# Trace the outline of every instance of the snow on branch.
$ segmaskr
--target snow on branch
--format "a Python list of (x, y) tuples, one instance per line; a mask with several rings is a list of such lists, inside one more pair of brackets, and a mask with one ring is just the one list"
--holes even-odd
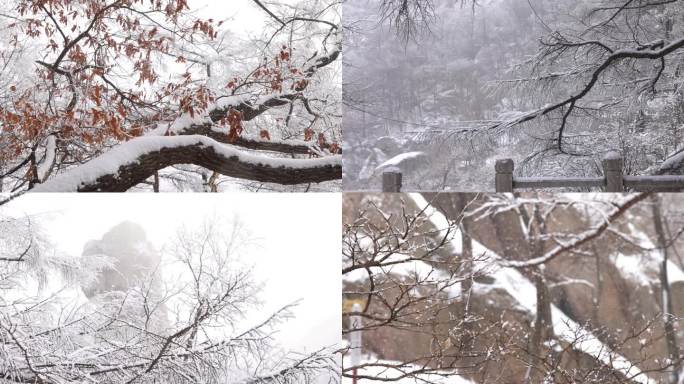
[(414, 151), (410, 152), (402, 153), (389, 159), (376, 167), (375, 170), (376, 172), (389, 167), (399, 167), (404, 166), (410, 163), (416, 163), (421, 160), (425, 161), (427, 156), (424, 152), (418, 151)]
[[(331, 149), (331, 144), (327, 143), (317, 145), (313, 142), (293, 140), (263, 140), (241, 136), (231, 140), (224, 130), (217, 129), (214, 125), (229, 116), (230, 111), (238, 111), (242, 122), (250, 121), (261, 115), (270, 109), (287, 105), (297, 100), (306, 100), (301, 93), (286, 93), (282, 94), (263, 96), (251, 101), (244, 95), (222, 96), (216, 99), (216, 104), (209, 107), (207, 112), (195, 117), (184, 114), (170, 124), (161, 124), (154, 130), (150, 132), (147, 136), (176, 135), (205, 135), (219, 142), (230, 144), (248, 149), (269, 151), (292, 154), (304, 154), (319, 153), (321, 149)], [(303, 72), (307, 78), (311, 77), (317, 70), (326, 66), (335, 61), (339, 56), (341, 50), (339, 46), (326, 56), (318, 58)]]
[(68, 192), (105, 191), (118, 192), (125, 191), (145, 180), (159, 170), (177, 164), (192, 164), (204, 167), (226, 176), (264, 182), (270, 182), (288, 185), (303, 183), (312, 183), (340, 179), (342, 174), (342, 163), (340, 155), (314, 159), (286, 159), (272, 158), (245, 153), (238, 148), (220, 143), (210, 138), (197, 135), (184, 136), (140, 137), (118, 146), (90, 162), (66, 172), (35, 188), (35, 192)]
[(526, 268), (537, 266), (548, 262), (567, 251), (575, 249), (595, 239), (603, 234), (609, 227), (611, 223), (628, 211), (632, 207), (649, 196), (648, 192), (629, 196), (625, 201), (615, 204), (615, 208), (604, 219), (601, 224), (575, 237), (570, 241), (566, 243), (561, 243), (557, 246), (541, 256), (527, 260), (521, 261), (506, 260), (501, 262), (501, 265), (505, 267)]
[(328, 159), (279, 159), (242, 153), (236, 147), (292, 154), (321, 154), (323, 149), (307, 141), (285, 140), (268, 141), (245, 137), (239, 137), (231, 141), (226, 133), (215, 128), (214, 123), (226, 117), (230, 109), (239, 109), (244, 121), (253, 119), (273, 107), (287, 104), (299, 96), (292, 94), (285, 94), (266, 98), (257, 102), (246, 101), (240, 96), (227, 97), (204, 114), (192, 117), (185, 113), (170, 124), (161, 124), (147, 135), (119, 145), (112, 150), (89, 162), (51, 180), (34, 190), (39, 191), (59, 192), (80, 191), (125, 191), (166, 167), (179, 164), (192, 164), (201, 166), (227, 176), (286, 185), (334, 180), (341, 178), (341, 156), (332, 156)]
[[(565, 108), (559, 129), (557, 144), (558, 148), (562, 153), (562, 140), (564, 131), (568, 117), (576, 106), (576, 103), (584, 97), (591, 91), (598, 81), (601, 74), (614, 64), (623, 59), (645, 59), (652, 60), (661, 59), (670, 54), (684, 47), (684, 38), (681, 38), (666, 45), (654, 45), (651, 50), (627, 49), (623, 49), (614, 51), (610, 50), (611, 54), (594, 70), (588, 83), (574, 94), (554, 104), (548, 105), (541, 108), (523, 113), (508, 121), (503, 121), (489, 128), (506, 128), (526, 122), (547, 114), (551, 112)], [(556, 43), (561, 46), (567, 46), (564, 42)], [(658, 46), (661, 48), (655, 49)]]
[(660, 175), (667, 174), (672, 174), (681, 169), (684, 164), (684, 150), (681, 150), (669, 156), (659, 167), (656, 173)]
[(252, 150), (276, 152), (290, 154), (303, 154), (320, 153), (320, 149), (327, 149), (331, 146), (323, 147), (316, 146), (312, 141), (292, 140), (279, 140), (275, 139), (267, 140), (243, 135), (235, 139), (235, 142), (230, 142), (225, 130), (220, 130), (210, 124), (202, 124), (200, 125), (192, 125), (177, 133), (180, 135), (203, 135), (221, 143), (230, 144), (234, 146)]
[(306, 383), (313, 373), (327, 372), (339, 375), (336, 362), (335, 357), (335, 351), (325, 348), (297, 357), (289, 357), (282, 368), (275, 372), (246, 380), (243, 384), (263, 384), (267, 383), (290, 384)]
[[(341, 179), (341, 156), (331, 156), (318, 159), (280, 159), (253, 155), (242, 152), (237, 147), (255, 150), (264, 150), (292, 154), (320, 154), (322, 149), (312, 143), (296, 141), (270, 141), (239, 137), (231, 141), (228, 135), (215, 129), (213, 124), (226, 118), (232, 109), (240, 113), (242, 121), (250, 121), (272, 108), (289, 104), (302, 96), (298, 94), (281, 94), (251, 101), (238, 94), (221, 98), (206, 113), (195, 116), (184, 114), (170, 124), (161, 124), (147, 135), (122, 144), (93, 160), (54, 178), (33, 190), (47, 192), (104, 191), (116, 192), (125, 191), (145, 180), (159, 170), (176, 164), (191, 164), (201, 166), (226, 176), (285, 185), (320, 182)], [(339, 47), (328, 55), (317, 59), (303, 72), (310, 77), (319, 69), (335, 61), (340, 53)]]

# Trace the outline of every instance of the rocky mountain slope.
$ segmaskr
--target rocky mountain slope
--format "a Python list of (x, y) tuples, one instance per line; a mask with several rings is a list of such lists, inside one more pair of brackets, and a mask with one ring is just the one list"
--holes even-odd
[[(652, 203), (645, 199), (626, 210), (602, 235), (539, 265), (529, 266), (524, 263), (570, 242), (600, 225), (620, 198), (598, 196), (581, 205), (574, 195), (499, 197), (492, 195), (394, 195), (352, 194), (345, 197), (344, 217), (345, 231), (343, 264), (345, 312), (351, 313), (349, 303), (361, 303), (364, 308), (362, 354), (370, 376), (438, 383), (454, 374), (476, 383), (550, 383), (583, 382), (653, 383), (670, 381), (679, 359), (670, 359), (666, 324), (673, 327), (676, 340), (682, 340), (681, 318), (684, 314), (684, 275), (677, 252), (681, 245), (676, 230), (681, 224), (674, 208), (664, 215), (669, 228), (667, 271), (669, 292), (662, 289), (663, 247), (659, 248), (652, 212)], [(670, 196), (661, 205), (674, 207), (677, 199)], [(664, 299), (670, 302), (671, 310), (663, 310)], [(349, 337), (349, 315), (343, 320)], [(350, 376), (352, 367), (345, 366), (345, 375)], [(377, 364), (378, 360), (396, 363)]]

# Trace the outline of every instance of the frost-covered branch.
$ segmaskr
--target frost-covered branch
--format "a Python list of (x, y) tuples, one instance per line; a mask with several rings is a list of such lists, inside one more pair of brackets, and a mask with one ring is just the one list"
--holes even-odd
[[(280, 324), (293, 317), (294, 303), (265, 314), (258, 314), (259, 322), (247, 315), (261, 305), (258, 296), (261, 286), (253, 280), (251, 270), (239, 264), (236, 258), (251, 239), (239, 221), (228, 228), (209, 221), (190, 230), (183, 229), (169, 242), (166, 273), (174, 276), (159, 283), (160, 269), (134, 277), (128, 275), (124, 285), (112, 285), (105, 273), (124, 274), (125, 270), (112, 264), (100, 271), (92, 259), (102, 256), (92, 255), (72, 261), (83, 272), (65, 288), (48, 287), (50, 294), (33, 295), (25, 284), (35, 279), (35, 271), (16, 272), (16, 263), (0, 262), (0, 380), (4, 383), (32, 383), (55, 384), (69, 382), (130, 383), (160, 382), (177, 383), (242, 384), (261, 383), (314, 384), (327, 375), (334, 384), (339, 369), (333, 347), (302, 353), (281, 349), (273, 337)], [(10, 245), (17, 234), (32, 235), (21, 230), (0, 231), (0, 245)], [(103, 289), (85, 296), (79, 293), (93, 278)], [(122, 238), (116, 236), (117, 246), (137, 248), (141, 243), (118, 245)], [(150, 255), (139, 253), (136, 263)], [(26, 263), (35, 263), (30, 254)]]
[(507, 260), (502, 262), (502, 265), (508, 267), (525, 268), (538, 266), (548, 262), (561, 255), (569, 251), (574, 250), (588, 243), (601, 236), (610, 226), (615, 220), (622, 216), (631, 208), (648, 197), (650, 193), (639, 193), (631, 196), (619, 203), (615, 203), (615, 208), (603, 219), (600, 225), (588, 230), (573, 237), (573, 239), (567, 242), (559, 242), (560, 244), (544, 254), (527, 260), (517, 261), (513, 261)]
[[(337, 75), (332, 67), (339, 61), (341, 46), (337, 25), (339, 4), (334, 1), (321, 3), (298, 1), (279, 8), (294, 16), (283, 20), (286, 25), (298, 21), (296, 28), (286, 31), (264, 21), (264, 33), (274, 33), (268, 42), (256, 39), (246, 44), (232, 44), (238, 31), (222, 21), (200, 19), (189, 2), (172, 0), (168, 3), (130, 3), (118, 1), (96, 4), (90, 0), (33, 2), (22, 0), (7, 5), (3, 10), (14, 15), (18, 22), (2, 26), (5, 37), (15, 36), (14, 49), (0, 54), (4, 90), (0, 98), (0, 170), (3, 187), (13, 191), (29, 190), (59, 175), (93, 161), (111, 149), (142, 136), (183, 136), (203, 135), (216, 141), (249, 150), (303, 157), (320, 157), (341, 154)], [(197, 167), (187, 167), (180, 171), (189, 183), (211, 184), (214, 191), (221, 175), (212, 169), (196, 171)], [(167, 174), (155, 175), (154, 190), (159, 191), (159, 181)], [(35, 49), (35, 56), (22, 53)], [(274, 5), (261, 2), (268, 10)], [(33, 23), (40, 19), (40, 29)]]
[[(598, 44), (610, 53), (592, 72), (589, 81), (572, 95), (560, 101), (536, 110), (528, 112), (520, 116), (518, 116), (513, 120), (494, 125), (490, 128), (498, 128), (501, 126), (511, 127), (537, 118), (558, 110), (562, 110), (563, 114), (558, 131), (557, 147), (559, 151), (563, 152), (562, 141), (564, 137), (564, 133), (568, 118), (579, 101), (583, 98), (595, 87), (603, 73), (617, 62), (626, 59), (634, 59), (659, 60), (684, 47), (684, 38), (679, 38), (664, 46), (653, 46), (652, 49), (622, 49), (613, 51), (602, 44)], [(558, 42), (557, 45), (564, 47), (576, 47), (585, 45), (590, 43), (582, 44)]]

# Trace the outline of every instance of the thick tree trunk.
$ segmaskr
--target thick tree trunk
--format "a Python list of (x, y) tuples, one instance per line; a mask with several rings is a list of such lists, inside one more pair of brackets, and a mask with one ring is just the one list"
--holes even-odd
[[(461, 309), (463, 322), (463, 336), (461, 340), (461, 350), (465, 352), (471, 351), (473, 347), (472, 327), (470, 319), (470, 304), (472, 284), (472, 280), (466, 279), (461, 284), (461, 289), (462, 305)], [(472, 273), (473, 263), (472, 238), (470, 234), (470, 224), (468, 219), (461, 218), (460, 227), (462, 248), (460, 264), (461, 274), (464, 276), (468, 276)], [(472, 199), (471, 195), (460, 193), (456, 194), (457, 202), (460, 212), (465, 212), (468, 204)]]
[(653, 194), (651, 197), (654, 225), (657, 237), (657, 245), (662, 254), (662, 259), (659, 273), (661, 286), (663, 320), (668, 353), (668, 357), (672, 365), (667, 379), (668, 384), (679, 384), (679, 375), (681, 367), (680, 354), (673, 322), (673, 308), (667, 270), (668, 258), (668, 246), (663, 224), (663, 220), (660, 207), (660, 200), (657, 194)]
[[(553, 337), (551, 305), (550, 296), (544, 272), (544, 264), (532, 268), (531, 280), (535, 283), (536, 293), (536, 313), (532, 337), (528, 345), (529, 365), (525, 375), (524, 384), (530, 384), (542, 383), (546, 374), (544, 363), (547, 353), (545, 346), (545, 341)], [(538, 207), (534, 205), (532, 217), (523, 206), (519, 208), (522, 224), (530, 230), (526, 233), (526, 238), (530, 251), (529, 256), (533, 258), (540, 257), (544, 252), (544, 243), (541, 237), (547, 233), (545, 222)]]
[(536, 268), (534, 281), (537, 293), (536, 297), (537, 301), (537, 310), (532, 337), (529, 344), (528, 351), (530, 356), (528, 369), (525, 376), (524, 384), (535, 384), (542, 383), (545, 375), (544, 364), (546, 350), (544, 346), (544, 342), (551, 337), (553, 333), (551, 329), (552, 321), (549, 291), (543, 273), (543, 268)]
[(185, 164), (198, 165), (226, 176), (250, 180), (288, 185), (311, 183), (342, 179), (342, 166), (340, 156), (315, 159), (277, 159), (243, 153), (237, 149), (224, 145), (204, 136), (176, 136), (174, 137), (141, 137), (120, 145), (96, 159), (90, 162), (56, 177), (33, 190), (39, 192), (93, 192), (97, 191), (116, 192), (123, 192), (151, 177), (156, 172), (172, 165)]

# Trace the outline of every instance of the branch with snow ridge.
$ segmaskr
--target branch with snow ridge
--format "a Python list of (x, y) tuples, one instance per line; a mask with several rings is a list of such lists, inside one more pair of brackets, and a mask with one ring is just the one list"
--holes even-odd
[(684, 149), (680, 149), (666, 158), (656, 171), (656, 175), (674, 174), (681, 173), (684, 166)]
[(580, 234), (569, 242), (560, 244), (543, 255), (535, 258), (521, 261), (513, 261), (511, 260), (501, 261), (500, 264), (505, 267), (524, 268), (534, 267), (548, 262), (566, 252), (577, 248), (595, 239), (603, 234), (608, 229), (612, 222), (621, 216), (632, 207), (648, 197), (651, 193), (640, 193), (630, 197), (618, 204), (615, 204), (615, 208), (607, 215), (601, 224)]
[[(240, 112), (242, 121), (250, 121), (272, 108), (286, 105), (303, 96), (295, 93), (269, 96), (258, 100), (247, 100), (242, 96), (229, 96), (217, 99), (217, 104), (211, 107), (208, 112), (192, 117), (185, 115), (168, 124), (161, 124), (146, 136), (135, 138), (118, 146), (93, 160), (54, 178), (32, 189), (37, 192), (90, 192), (94, 191), (123, 192), (142, 182), (159, 170), (176, 164), (191, 164), (201, 166), (226, 176), (250, 180), (288, 185), (319, 182), (342, 179), (341, 156), (332, 156), (316, 159), (282, 159), (257, 156), (241, 152), (237, 147), (291, 154), (320, 154), (322, 149), (330, 149), (330, 145), (319, 146), (305, 141), (270, 141), (239, 137), (232, 143), (226, 133), (215, 128), (214, 124), (227, 117), (232, 109)], [(328, 55), (317, 59), (305, 72), (307, 77), (313, 75), (317, 70), (335, 61), (340, 53), (339, 47)]]
[[(219, 97), (216, 102), (204, 116), (184, 124), (182, 119), (166, 126), (162, 126), (150, 133), (150, 135), (205, 135), (217, 141), (254, 150), (261, 150), (292, 154), (304, 154), (317, 153), (319, 149), (314, 142), (298, 141), (269, 141), (239, 137), (231, 143), (226, 132), (217, 129), (213, 126), (227, 116), (232, 109), (241, 113), (241, 121), (245, 122), (253, 120), (270, 109), (287, 105), (296, 100), (305, 100), (301, 93), (288, 93), (268, 96), (257, 100), (249, 100), (241, 95), (235, 95)], [(309, 78), (319, 69), (324, 67), (335, 61), (339, 56), (341, 49), (338, 45), (337, 49), (325, 56), (319, 58), (310, 66), (304, 70), (305, 77)], [(330, 144), (325, 143), (320, 149), (330, 149)]]
[(240, 136), (233, 142), (230, 141), (226, 132), (216, 128), (211, 124), (203, 124), (199, 125), (193, 125), (178, 132), (178, 135), (200, 135), (208, 137), (218, 142), (229, 144), (251, 150), (268, 151), (289, 154), (304, 154), (319, 153), (321, 149), (330, 149), (330, 145), (320, 146), (315, 145), (314, 142), (297, 140), (266, 140), (253, 137)]
[(145, 180), (159, 170), (177, 164), (192, 164), (204, 167), (226, 176), (250, 180), (288, 185), (321, 182), (342, 178), (342, 161), (339, 155), (313, 159), (287, 159), (266, 157), (246, 153), (235, 147), (223, 144), (205, 136), (193, 135), (186, 136), (139, 137), (116, 147), (97, 158), (79, 167), (70, 170), (32, 189), (36, 192), (92, 192), (97, 191), (120, 192), (125, 191)]

